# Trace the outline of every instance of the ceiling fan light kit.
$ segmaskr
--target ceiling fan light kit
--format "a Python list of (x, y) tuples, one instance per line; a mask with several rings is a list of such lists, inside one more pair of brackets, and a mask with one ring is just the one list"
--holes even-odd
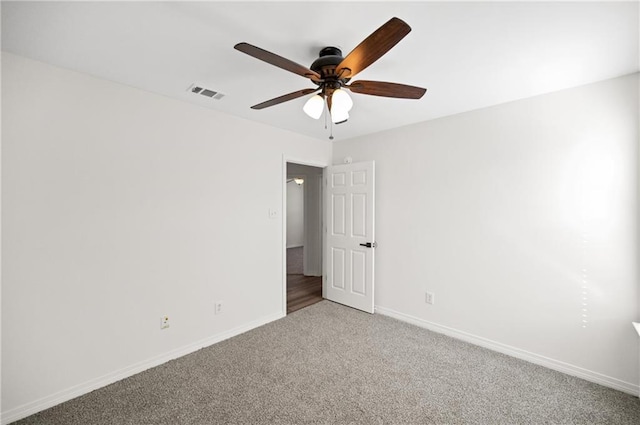
[(380, 58), (407, 35), (412, 30), (404, 21), (394, 17), (371, 34), (345, 57), (342, 57), (342, 51), (336, 47), (326, 47), (321, 50), (318, 57), (309, 68), (247, 43), (237, 43), (234, 48), (244, 53), (273, 65), (309, 79), (319, 87), (300, 90), (258, 104), (251, 107), (258, 110), (311, 94), (316, 93), (304, 104), (303, 111), (313, 119), (319, 119), (326, 108), (331, 117), (332, 123), (339, 124), (347, 121), (354, 102), (344, 89), (361, 94), (404, 99), (420, 99), (427, 90), (423, 88), (395, 83), (359, 80), (349, 83), (353, 77)]
[(319, 119), (323, 112), (325, 106), (323, 97), (317, 94), (315, 94), (307, 100), (302, 110), (310, 117), (314, 119)]
[(347, 110), (343, 108), (338, 108), (334, 104), (330, 112), (331, 114), (331, 119), (334, 124), (340, 124), (346, 122), (349, 118), (349, 114)]
[(352, 109), (353, 105), (353, 101), (344, 89), (340, 88), (334, 91), (332, 95), (332, 104), (331, 113), (332, 123), (339, 124), (347, 121), (349, 117), (348, 112)]

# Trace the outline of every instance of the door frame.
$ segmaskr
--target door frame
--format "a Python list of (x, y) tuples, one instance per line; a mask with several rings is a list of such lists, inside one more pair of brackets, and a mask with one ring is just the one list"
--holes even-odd
[[(287, 209), (287, 163), (292, 163), (300, 165), (315, 167), (323, 169), (332, 164), (326, 162), (322, 162), (294, 157), (283, 154), (282, 159), (281, 177), (282, 205), (282, 224), (282, 241), (281, 239), (282, 251), (282, 315), (287, 316), (287, 290), (286, 247)], [(324, 259), (322, 266), (323, 297), (324, 295)], [(323, 248), (324, 246), (324, 232), (321, 233)], [(321, 212), (321, 216), (324, 222), (324, 207)]]

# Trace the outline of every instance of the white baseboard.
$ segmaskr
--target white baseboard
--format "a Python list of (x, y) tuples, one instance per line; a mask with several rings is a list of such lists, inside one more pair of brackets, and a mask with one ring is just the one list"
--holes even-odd
[(455, 329), (392, 310), (384, 307), (376, 306), (375, 312), (439, 333), (495, 351), (558, 371), (573, 376), (611, 388), (636, 396), (640, 395), (640, 386), (570, 364), (533, 353)]
[(227, 331), (215, 335), (185, 346), (132, 365), (67, 389), (23, 405), (2, 413), (0, 423), (4, 425), (18, 420), (108, 385), (188, 354), (261, 326), (284, 317), (281, 312), (264, 317)]

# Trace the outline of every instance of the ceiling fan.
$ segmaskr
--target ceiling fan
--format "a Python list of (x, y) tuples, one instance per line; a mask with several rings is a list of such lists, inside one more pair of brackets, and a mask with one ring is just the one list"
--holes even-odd
[(411, 30), (410, 26), (395, 16), (371, 34), (344, 58), (340, 49), (336, 47), (324, 47), (319, 54), (319, 58), (314, 61), (309, 68), (270, 52), (244, 42), (234, 45), (235, 49), (268, 63), (309, 79), (318, 87), (299, 90), (252, 106), (252, 109), (260, 110), (316, 92), (318, 93), (307, 101), (303, 109), (311, 117), (317, 119), (323, 114), (326, 105), (333, 123), (339, 124), (345, 122), (349, 117), (348, 113), (353, 103), (344, 88), (354, 93), (395, 98), (419, 99), (426, 93), (426, 88), (388, 82), (361, 80), (350, 82), (353, 77), (380, 58), (406, 36)]

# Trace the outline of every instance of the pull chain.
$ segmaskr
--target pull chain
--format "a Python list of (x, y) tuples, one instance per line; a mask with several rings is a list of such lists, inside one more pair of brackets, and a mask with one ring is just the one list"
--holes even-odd
[(324, 121), (325, 121), (324, 125), (325, 131), (327, 128), (327, 122), (328, 110), (328, 106), (326, 102), (326, 97), (325, 99), (325, 107), (323, 111), (324, 113)]
[[(325, 130), (329, 127), (327, 123), (330, 112), (328, 105), (327, 99), (325, 96), (325, 100), (324, 117), (325, 122), (324, 126)], [(330, 124), (330, 133), (329, 140), (333, 140), (334, 138), (332, 133), (333, 127), (333, 121), (331, 121)]]

